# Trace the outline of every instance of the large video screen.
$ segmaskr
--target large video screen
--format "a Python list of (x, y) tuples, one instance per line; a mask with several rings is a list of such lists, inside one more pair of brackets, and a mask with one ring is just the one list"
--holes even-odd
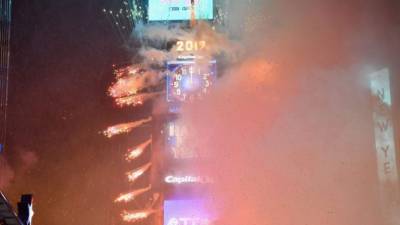
[(165, 129), (166, 141), (167, 145), (166, 146), (166, 150), (168, 151), (168, 155), (175, 159), (188, 159), (197, 158), (197, 154), (198, 154), (188, 140), (188, 130), (186, 126), (180, 121), (171, 121), (167, 123)]
[(195, 200), (168, 200), (164, 201), (164, 225), (210, 225), (213, 218), (212, 213), (210, 213), (206, 206), (206, 202), (202, 200)]
[[(191, 0), (149, 0), (148, 9), (148, 21), (173, 21), (190, 20), (192, 13)], [(213, 0), (194, 0), (194, 15), (196, 19), (207, 20), (213, 20)]]

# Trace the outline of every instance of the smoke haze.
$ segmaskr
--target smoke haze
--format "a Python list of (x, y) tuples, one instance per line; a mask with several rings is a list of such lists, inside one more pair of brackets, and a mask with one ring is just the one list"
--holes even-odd
[(16, 158), (14, 166), (9, 163), (11, 160), (4, 156), (0, 156), (0, 190), (6, 189), (12, 182), (14, 178), (22, 175), (28, 172), (36, 164), (38, 160), (38, 156), (35, 152), (22, 147), (16, 148), (17, 155), (15, 155)]
[(14, 172), (11, 168), (6, 159), (2, 156), (0, 158), (0, 188), (1, 190), (5, 188), (9, 185), (12, 180), (14, 176)]
[(389, 2), (359, 1), (286, 1), (239, 1), (231, 5), (229, 18), (232, 32), (247, 50), (240, 62), (229, 66), (211, 94), (204, 100), (184, 108), (181, 120), (189, 126), (191, 137), (188, 141), (212, 157), (212, 162), (201, 170), (205, 173), (213, 175), (216, 182), (212, 190), (212, 195), (221, 214), (218, 224), (259, 224), (290, 225), (294, 224), (357, 225), (384, 224), (380, 209), (370, 92), (368, 88), (368, 68), (381, 69), (377, 67), (385, 57), (389, 44), (382, 35), (382, 30), (393, 37), (399, 35), (391, 30), (395, 24), (386, 18), (389, 14)]

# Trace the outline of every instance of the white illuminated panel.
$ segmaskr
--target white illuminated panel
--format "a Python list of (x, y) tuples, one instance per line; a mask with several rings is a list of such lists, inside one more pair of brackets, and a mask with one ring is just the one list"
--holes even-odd
[(182, 122), (178, 121), (172, 121), (168, 123), (167, 124), (167, 148), (172, 154), (174, 159), (186, 159), (198, 157), (197, 156), (196, 152), (193, 148), (188, 141), (188, 130), (187, 128)]
[[(148, 0), (148, 17), (149, 21), (173, 21), (190, 20), (192, 17), (192, 0)], [(193, 0), (194, 6), (193, 10), (195, 19), (212, 20), (214, 16), (213, 13), (214, 7), (213, 0)]]
[(215, 216), (215, 212), (211, 211), (208, 206), (207, 202), (205, 200), (197, 199), (192, 199), (188, 200), (164, 200), (164, 225), (211, 225), (214, 220)]
[(394, 131), (391, 110), (392, 103), (390, 89), (390, 75), (388, 69), (383, 69), (370, 74), (370, 85), (372, 94), (374, 98), (373, 105), (373, 118), (374, 122), (375, 144), (377, 157), (378, 173), (380, 181), (384, 183), (389, 182), (398, 182), (398, 175), (396, 161), (396, 152), (394, 138)]

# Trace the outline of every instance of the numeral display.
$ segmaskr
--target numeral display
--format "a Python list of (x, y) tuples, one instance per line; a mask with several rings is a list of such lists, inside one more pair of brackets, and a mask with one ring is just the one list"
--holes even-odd
[(187, 52), (200, 51), (204, 49), (205, 49), (206, 45), (206, 41), (197, 41), (187, 40), (185, 41), (177, 41), (176, 46), (177, 46), (176, 49), (178, 52)]

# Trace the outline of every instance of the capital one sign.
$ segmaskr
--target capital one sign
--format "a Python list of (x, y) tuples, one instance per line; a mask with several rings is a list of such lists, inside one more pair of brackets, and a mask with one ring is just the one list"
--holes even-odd
[(196, 183), (201, 184), (212, 183), (212, 179), (206, 176), (189, 176), (191, 175), (183, 176), (175, 176), (169, 175), (164, 178), (164, 181), (169, 184), (183, 184)]

